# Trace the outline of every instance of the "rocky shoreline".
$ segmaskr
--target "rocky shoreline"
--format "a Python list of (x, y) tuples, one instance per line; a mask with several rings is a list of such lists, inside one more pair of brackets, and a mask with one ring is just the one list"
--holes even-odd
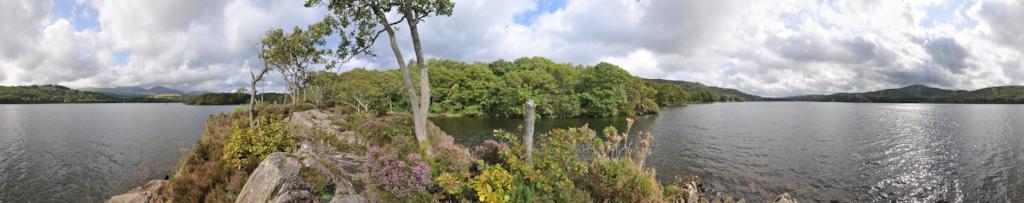
[[(368, 202), (364, 194), (366, 188), (363, 184), (366, 173), (362, 167), (363, 157), (349, 153), (341, 152), (326, 144), (318, 142), (311, 136), (315, 132), (327, 133), (351, 144), (361, 143), (353, 132), (340, 132), (329, 122), (335, 119), (340, 119), (341, 115), (325, 113), (317, 110), (308, 110), (301, 112), (293, 112), (289, 118), (289, 122), (296, 127), (294, 135), (299, 142), (299, 149), (292, 153), (280, 152), (273, 153), (266, 157), (249, 176), (235, 202), (314, 202), (320, 199), (313, 192), (310, 185), (300, 176), (300, 172), (303, 168), (310, 169), (317, 176), (326, 177), (334, 193), (330, 202)], [(164, 198), (160, 196), (168, 183), (168, 180), (152, 180), (146, 184), (119, 195), (114, 196), (107, 202), (116, 203), (163, 202)]]
[[(298, 149), (292, 152), (275, 152), (265, 157), (253, 171), (249, 174), (234, 201), (239, 203), (258, 202), (325, 202), (340, 203), (373, 202), (378, 199), (375, 190), (368, 189), (367, 172), (363, 166), (366, 158), (353, 152), (342, 152), (330, 143), (325, 143), (321, 137), (327, 136), (338, 142), (348, 145), (365, 145), (366, 141), (361, 139), (357, 132), (340, 130), (337, 121), (346, 119), (348, 115), (317, 110), (307, 110), (291, 113), (287, 119), (288, 123), (293, 126), (293, 135), (299, 143)], [(113, 203), (147, 203), (164, 202), (169, 198), (162, 196), (168, 188), (169, 180), (152, 180), (125, 193), (113, 196), (107, 201)], [(741, 199), (736, 201), (728, 197), (710, 197), (703, 193), (704, 189), (699, 180), (692, 180), (682, 184), (682, 195), (671, 202), (745, 202)], [(787, 194), (781, 194), (773, 202), (789, 203), (795, 201)], [(430, 134), (445, 135), (441, 129), (431, 124), (429, 128)], [(179, 168), (175, 176), (181, 175), (183, 168)], [(326, 190), (330, 194), (323, 194)]]

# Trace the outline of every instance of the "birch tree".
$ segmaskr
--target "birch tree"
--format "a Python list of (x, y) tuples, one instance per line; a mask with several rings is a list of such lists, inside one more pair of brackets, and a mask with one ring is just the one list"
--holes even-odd
[[(451, 0), (307, 0), (306, 7), (326, 6), (340, 22), (336, 28), (341, 39), (338, 48), (339, 58), (351, 57), (355, 55), (364, 55), (375, 56), (369, 48), (374, 44), (379, 36), (386, 34), (396, 61), (402, 74), (403, 83), (410, 101), (410, 108), (413, 114), (415, 137), (426, 154), (431, 154), (428, 142), (427, 122), (430, 106), (430, 97), (429, 76), (419, 35), (418, 25), (425, 19), (432, 16), (446, 16), (451, 15), (454, 4)], [(416, 58), (414, 62), (419, 71), (419, 86), (414, 86), (412, 74), (398, 42), (396, 27), (404, 22), (408, 27)], [(398, 15), (393, 17), (388, 14)]]

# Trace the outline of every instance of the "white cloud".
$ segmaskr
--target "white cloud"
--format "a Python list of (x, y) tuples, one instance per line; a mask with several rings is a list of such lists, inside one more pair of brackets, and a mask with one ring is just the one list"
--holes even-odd
[(653, 53), (645, 49), (641, 49), (633, 52), (624, 57), (605, 57), (600, 60), (603, 61), (621, 66), (628, 71), (637, 76), (647, 78), (658, 78), (664, 76), (664, 71), (658, 68), (658, 63)]
[[(639, 0), (568, 0), (564, 7), (540, 15), (529, 25), (517, 24), (515, 18), (539, 5), (533, 0), (457, 0), (453, 16), (430, 18), (420, 27), (427, 56), (469, 61), (485, 61), (542, 55), (558, 62), (589, 64), (606, 61), (618, 64), (631, 73), (644, 77), (689, 80), (770, 96), (847, 91), (866, 91), (919, 83), (947, 88), (969, 89), (1024, 83), (1024, 20), (1024, 3), (1015, 0), (947, 1), (789, 1), (782, 2)], [(0, 20), (0, 46), (0, 84), (60, 83), (75, 86), (168, 85), (183, 88), (229, 90), (245, 82), (245, 60), (253, 61), (250, 44), (270, 28), (287, 28), (306, 25), (318, 20), (325, 12), (323, 8), (305, 8), (297, 1), (239, 0), (212, 1), (190, 0), (183, 1), (97, 0), (79, 2), (94, 8), (96, 12), (80, 14), (96, 17), (99, 27), (75, 30), (74, 22), (50, 16), (51, 5), (44, 1), (0, 1), (0, 12), (13, 14)], [(394, 61), (386, 40), (376, 44), (377, 58), (358, 58), (343, 67), (394, 68)], [(407, 37), (400, 37), (405, 54), (412, 57)], [(127, 54), (126, 60), (119, 64), (118, 55)], [(408, 36), (404, 28), (398, 36)]]
[[(164, 85), (186, 89), (228, 90), (246, 83), (243, 67), (246, 60), (252, 60), (252, 43), (258, 40), (268, 29), (307, 25), (320, 19), (326, 11), (302, 7), (301, 2), (283, 1), (252, 1), (248, 0), (214, 1), (192, 0), (184, 1), (97, 0), (77, 2), (95, 8), (98, 27), (76, 30), (68, 19), (54, 18), (49, 14), (50, 5), (43, 1), (3, 1), (0, 8), (16, 16), (3, 21), (0, 56), (5, 56), (0, 63), (4, 73), (0, 79), (4, 85), (57, 83), (78, 87), (124, 86), (137, 85), (147, 86)], [(118, 63), (118, 53), (125, 53), (123, 63)]]

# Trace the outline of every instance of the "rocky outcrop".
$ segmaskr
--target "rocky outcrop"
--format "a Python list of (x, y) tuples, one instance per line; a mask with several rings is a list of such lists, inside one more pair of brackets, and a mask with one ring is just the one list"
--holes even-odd
[(114, 196), (106, 202), (110, 203), (151, 203), (162, 202), (162, 198), (160, 196), (168, 183), (168, 180), (153, 180), (142, 186), (137, 187), (123, 194), (118, 195)]
[(292, 123), (300, 127), (307, 128), (319, 128), (323, 130), (330, 130), (330, 119), (331, 115), (318, 110), (313, 109), (299, 112), (293, 112), (289, 118)]
[(319, 110), (313, 109), (299, 112), (293, 112), (289, 117), (289, 122), (293, 125), (299, 127), (300, 133), (296, 137), (300, 138), (307, 137), (306, 134), (313, 133), (324, 133), (330, 136), (334, 136), (339, 140), (351, 145), (361, 144), (362, 142), (359, 140), (354, 132), (344, 131), (339, 130), (339, 127), (333, 122), (347, 119), (345, 118), (348, 116), (336, 113), (326, 113)]
[[(332, 136), (339, 136), (339, 140), (354, 139), (355, 135), (339, 132), (330, 121), (340, 119), (339, 115), (324, 113), (315, 109), (293, 113), (289, 119), (292, 124), (298, 127), (294, 134), (300, 143), (300, 148), (293, 153), (274, 153), (265, 158), (251, 174), (238, 196), (235, 202), (318, 202), (322, 201), (339, 202), (367, 202), (367, 198), (361, 194), (366, 189), (362, 183), (366, 175), (362, 168), (363, 157), (341, 152), (332, 147), (316, 141), (311, 135), (314, 131)], [(301, 173), (313, 173), (305, 176), (313, 175), (326, 178), (329, 182), (331, 191), (313, 191), (312, 183), (306, 183)], [(323, 192), (332, 194), (330, 199), (320, 199)]]
[(299, 171), (302, 166), (299, 159), (288, 153), (279, 152), (268, 155), (251, 174), (237, 197), (235, 202), (253, 203), (262, 202), (304, 202), (309, 200), (312, 196), (306, 187), (304, 187), (299, 176)]

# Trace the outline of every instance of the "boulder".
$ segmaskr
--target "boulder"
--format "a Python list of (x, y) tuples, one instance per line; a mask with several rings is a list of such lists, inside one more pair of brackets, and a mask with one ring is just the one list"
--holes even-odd
[(162, 202), (161, 194), (168, 182), (167, 180), (153, 180), (142, 186), (137, 187), (123, 194), (117, 195), (113, 197), (106, 202), (110, 203), (149, 203)]
[(289, 202), (301, 202), (297, 200), (309, 199), (302, 196), (311, 196), (306, 188), (302, 187), (301, 179), (299, 173), (301, 166), (300, 160), (288, 153), (278, 152), (269, 155), (262, 161), (249, 177), (236, 199), (235, 203), (264, 202), (270, 202), (273, 200), (286, 200)]

